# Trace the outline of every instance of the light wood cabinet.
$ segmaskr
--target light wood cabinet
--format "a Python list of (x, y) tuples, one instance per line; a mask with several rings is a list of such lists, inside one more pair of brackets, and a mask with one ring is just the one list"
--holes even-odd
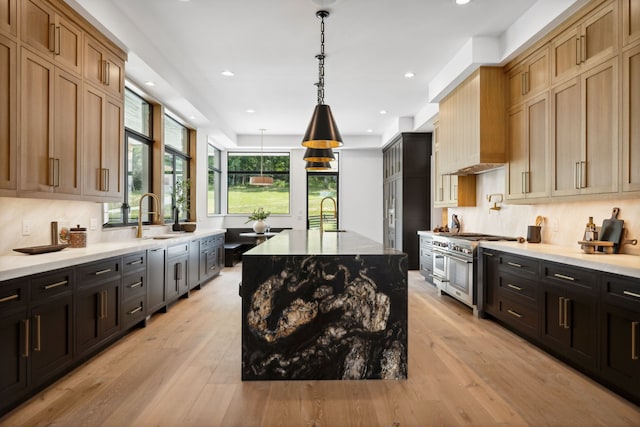
[(560, 196), (614, 192), (618, 191), (618, 62), (616, 57), (551, 90), (552, 91), (552, 185), (551, 192), (552, 196)]
[(506, 170), (507, 183), (506, 198), (512, 200), (536, 198), (548, 196), (548, 176), (546, 163), (547, 159), (548, 139), (549, 132), (548, 121), (549, 110), (547, 92), (535, 98), (510, 110), (508, 123), (509, 127), (508, 162)]
[(17, 0), (0, 0), (0, 32), (2, 32), (15, 36), (17, 35)]
[(551, 41), (551, 57), (552, 83), (555, 84), (577, 76), (581, 72), (609, 58), (618, 52), (618, 5), (617, 0), (610, 0), (578, 21), (576, 25), (569, 28), (560, 34)]
[(622, 0), (622, 17), (623, 27), (622, 36), (623, 46), (628, 46), (636, 41), (640, 40), (640, 1), (636, 0)]
[[(623, 57), (623, 80), (622, 84), (623, 102), (623, 109), (622, 113), (623, 117), (623, 133), (622, 168), (623, 174), (622, 191), (640, 191), (640, 75), (640, 43), (634, 47), (624, 52)], [(635, 2), (638, 8), (640, 2)]]
[(111, 52), (104, 46), (93, 38), (87, 36), (85, 40), (85, 59), (84, 76), (86, 80), (104, 89), (113, 95), (120, 97), (124, 95), (124, 62)]
[(435, 208), (452, 207), (471, 207), (476, 205), (476, 180), (475, 175), (460, 176), (443, 174), (441, 165), (439, 132), (439, 124), (437, 121), (434, 125), (433, 137), (434, 141), (433, 147), (434, 167), (434, 187), (433, 203)]
[(550, 84), (549, 50), (549, 46), (545, 45), (510, 70), (507, 77), (508, 81), (509, 95), (509, 106), (514, 106), (548, 89)]
[(80, 140), (81, 88), (81, 81), (78, 77), (59, 68), (50, 62), (24, 48), (22, 52), (21, 123), (21, 132), (20, 155), (21, 160), (19, 189), (21, 193), (58, 193), (79, 195), (81, 191), (79, 163), (81, 150)]
[(480, 67), (444, 99), (440, 104), (439, 120), (440, 124), (440, 159), (441, 173), (463, 175), (477, 172), (501, 165), (505, 162), (506, 123), (506, 84), (502, 68), (494, 67)]
[(120, 200), (122, 188), (123, 134), (123, 102), (111, 97), (102, 91), (89, 85), (85, 85), (84, 100), (84, 154), (83, 158), (84, 172), (84, 194), (88, 196), (95, 196), (100, 200)]
[(82, 41), (83, 33), (81, 29), (46, 3), (40, 0), (23, 0), (22, 7), (22, 40), (27, 44), (48, 58), (54, 60), (56, 64), (64, 67), (70, 71), (80, 74), (82, 69)]
[(17, 174), (16, 170), (17, 162), (17, 94), (17, 47), (15, 42), (0, 34), (0, 87), (3, 88), (0, 92), (0, 191), (5, 190), (16, 190)]

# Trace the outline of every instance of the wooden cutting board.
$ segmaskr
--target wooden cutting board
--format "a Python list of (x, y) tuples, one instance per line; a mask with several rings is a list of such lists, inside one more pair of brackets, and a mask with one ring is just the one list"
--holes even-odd
[[(600, 231), (599, 240), (611, 242), (614, 244), (613, 248), (613, 253), (617, 253), (620, 245), (623, 233), (624, 221), (617, 218), (619, 214), (620, 208), (614, 207), (612, 211), (612, 217), (604, 220)], [(597, 249), (602, 252), (604, 248), (600, 247)]]

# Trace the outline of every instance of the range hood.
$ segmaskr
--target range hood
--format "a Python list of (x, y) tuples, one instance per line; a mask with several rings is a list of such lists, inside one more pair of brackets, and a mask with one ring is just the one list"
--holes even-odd
[(460, 176), (473, 175), (485, 172), (492, 170), (497, 169), (505, 165), (505, 163), (481, 163), (470, 166), (462, 168), (454, 172), (447, 173), (447, 175), (453, 175)]

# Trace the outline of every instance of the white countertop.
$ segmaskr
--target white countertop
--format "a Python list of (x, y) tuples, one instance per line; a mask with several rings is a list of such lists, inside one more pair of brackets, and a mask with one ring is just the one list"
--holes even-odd
[(169, 246), (196, 238), (225, 233), (225, 230), (216, 229), (198, 230), (192, 233), (176, 233), (176, 236), (168, 239), (156, 239), (150, 238), (134, 239), (116, 242), (107, 242), (90, 244), (84, 248), (66, 248), (60, 251), (34, 255), (30, 255), (14, 252), (0, 256), (0, 281), (16, 278), (80, 264), (122, 255), (138, 251)]
[(627, 254), (606, 254), (602, 253), (586, 254), (583, 252), (578, 244), (571, 247), (540, 243), (541, 244), (512, 242), (506, 241), (484, 241), (479, 242), (481, 247), (488, 248), (560, 263), (633, 277), (640, 278), (640, 256)]

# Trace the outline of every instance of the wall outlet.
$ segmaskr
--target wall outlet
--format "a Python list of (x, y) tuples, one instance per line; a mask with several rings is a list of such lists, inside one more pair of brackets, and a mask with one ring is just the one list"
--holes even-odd
[(559, 230), (558, 218), (553, 218), (549, 220), (550, 224), (550, 227), (553, 232), (558, 232)]
[(32, 221), (30, 220), (26, 220), (26, 219), (22, 221), (22, 234), (23, 236), (27, 236), (31, 235), (32, 225)]
[(98, 222), (97, 218), (90, 218), (90, 230), (96, 230), (98, 227)]

